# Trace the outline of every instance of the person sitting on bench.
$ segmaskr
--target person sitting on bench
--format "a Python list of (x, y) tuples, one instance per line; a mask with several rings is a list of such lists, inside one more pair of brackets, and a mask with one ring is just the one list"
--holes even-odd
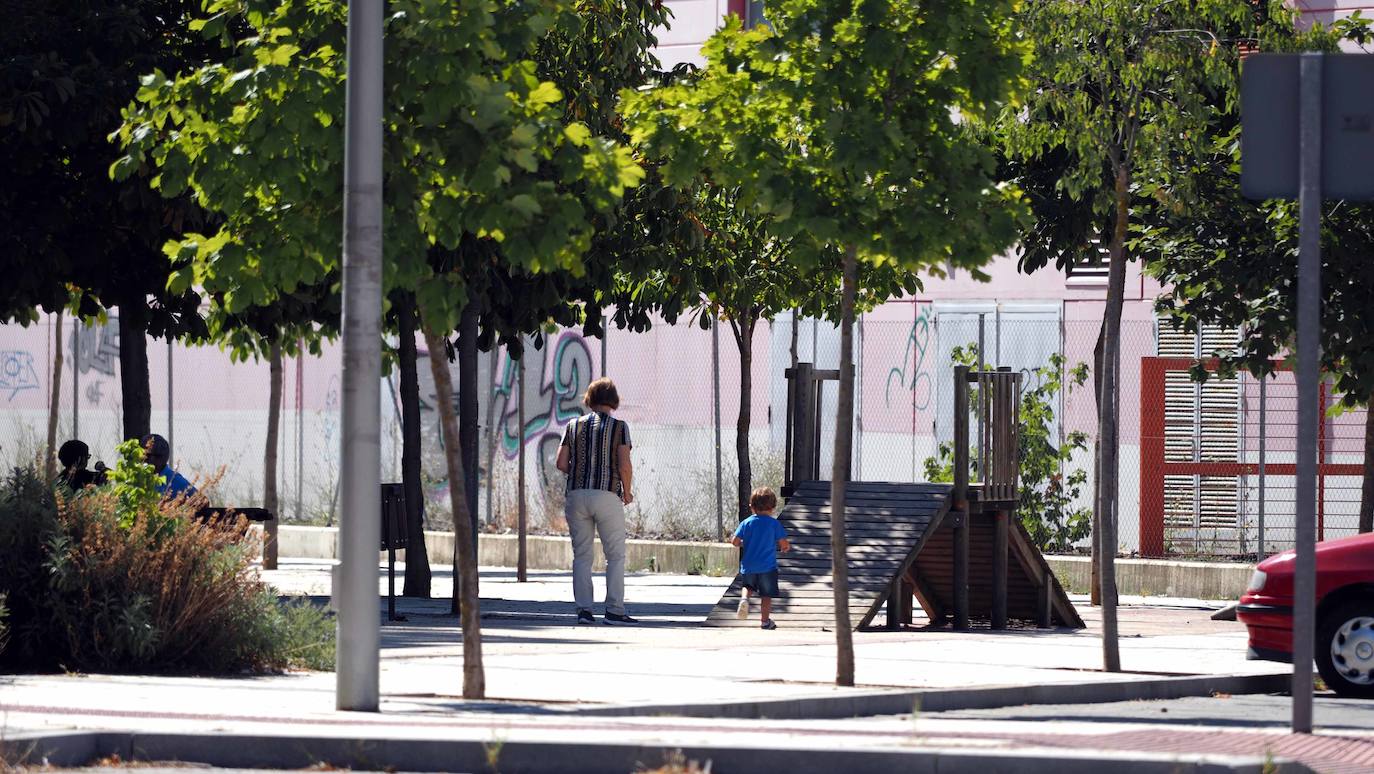
[(198, 490), (183, 476), (170, 465), (170, 447), (166, 439), (156, 434), (149, 434), (142, 438), (141, 443), (145, 451), (145, 459), (158, 473), (160, 481), (158, 491), (166, 499), (172, 499), (186, 495), (194, 495)]
[(58, 480), (77, 492), (91, 485), (102, 485), (107, 481), (103, 464), (98, 461), (95, 471), (86, 469), (90, 456), (88, 445), (73, 438), (63, 443), (58, 452), (58, 458), (63, 467)]

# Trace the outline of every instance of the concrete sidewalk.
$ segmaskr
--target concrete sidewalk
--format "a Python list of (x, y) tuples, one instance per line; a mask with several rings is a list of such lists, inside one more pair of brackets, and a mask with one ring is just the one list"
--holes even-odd
[[(71, 750), (140, 745), (144, 759), (159, 749), (175, 757), (204, 748), (203, 759), (221, 766), (294, 766), (303, 752), (343, 766), (370, 767), (343, 742), (386, 753), (379, 766), (448, 771), (493, 744), (516, 760), (560, 760), (562, 768), (509, 765), (499, 770), (622, 771), (626, 756), (657, 765), (665, 750), (681, 749), (718, 762), (717, 773), (766, 759), (817, 772), (837, 749), (857, 754), (848, 770), (888, 770), (897, 755), (910, 770), (1037, 770), (1025, 760), (1061, 761), (1048, 771), (1261, 771), (1267, 751), (1279, 750), (1289, 735), (1257, 731), (1221, 749), (1208, 744), (1212, 731), (1169, 728), (1169, 746), (1144, 741), (1157, 727), (952, 720), (911, 713), (920, 697), (985, 697), (995, 692), (1001, 705), (1028, 701), (1130, 698), (1129, 690), (1156, 691), (1201, 677), (1235, 681), (1227, 691), (1262, 690), (1288, 671), (1283, 665), (1244, 661), (1245, 631), (1236, 623), (1211, 621), (1206, 603), (1124, 604), (1121, 616), (1123, 674), (1102, 674), (1095, 610), (1079, 606), (1090, 627), (1084, 632), (1026, 630), (1002, 632), (881, 631), (856, 633), (857, 688), (834, 688), (834, 634), (822, 630), (780, 629), (708, 629), (699, 625), (730, 579), (642, 574), (626, 579), (629, 609), (646, 624), (635, 628), (573, 625), (569, 574), (535, 571), (527, 584), (515, 583), (513, 570), (482, 571), (484, 646), (488, 701), (461, 700), (461, 643), (448, 599), (397, 601), (406, 623), (383, 623), (381, 714), (335, 712), (333, 674), (319, 673), (229, 679), (103, 675), (25, 675), (0, 678), (0, 707), (10, 748), (67, 731)], [(265, 577), (285, 593), (321, 595), (328, 593), (328, 563), (294, 562)], [(772, 720), (637, 716), (662, 713), (769, 716)], [(452, 573), (436, 567), (435, 594), (447, 595)], [(837, 717), (898, 712), (906, 717), (844, 719)], [(450, 756), (427, 759), (406, 745)], [(280, 737), (275, 743), (245, 741), (263, 736)], [(550, 752), (561, 743), (567, 762)]]

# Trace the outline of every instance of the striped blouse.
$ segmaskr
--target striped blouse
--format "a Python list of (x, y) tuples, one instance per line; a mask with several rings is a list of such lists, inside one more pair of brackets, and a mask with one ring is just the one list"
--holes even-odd
[(567, 491), (582, 490), (603, 490), (619, 495), (624, 493), (619, 469), (618, 447), (632, 445), (628, 425), (606, 413), (592, 412), (580, 417), (566, 426), (561, 445), (569, 448), (569, 471), (567, 479)]

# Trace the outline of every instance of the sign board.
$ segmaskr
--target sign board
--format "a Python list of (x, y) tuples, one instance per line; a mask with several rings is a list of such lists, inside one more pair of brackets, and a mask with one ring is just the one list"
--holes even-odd
[[(1299, 54), (1254, 54), (1245, 59), (1242, 66), (1241, 116), (1242, 194), (1251, 199), (1297, 199), (1299, 183)], [(1374, 56), (1355, 54), (1325, 54), (1322, 72), (1322, 194), (1324, 198), (1356, 200), (1374, 199)]]

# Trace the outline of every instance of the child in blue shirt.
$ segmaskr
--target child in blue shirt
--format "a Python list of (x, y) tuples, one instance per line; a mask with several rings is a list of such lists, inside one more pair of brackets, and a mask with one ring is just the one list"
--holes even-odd
[(779, 596), (777, 551), (787, 552), (791, 548), (784, 528), (772, 515), (777, 506), (777, 496), (769, 487), (759, 487), (752, 492), (750, 499), (751, 516), (743, 521), (736, 530), (731, 542), (737, 547), (742, 547), (740, 572), (743, 577), (743, 596), (737, 609), (737, 615), (740, 620), (748, 619), (751, 593), (761, 597), (761, 629), (772, 630), (778, 628), (770, 617), (773, 598)]

